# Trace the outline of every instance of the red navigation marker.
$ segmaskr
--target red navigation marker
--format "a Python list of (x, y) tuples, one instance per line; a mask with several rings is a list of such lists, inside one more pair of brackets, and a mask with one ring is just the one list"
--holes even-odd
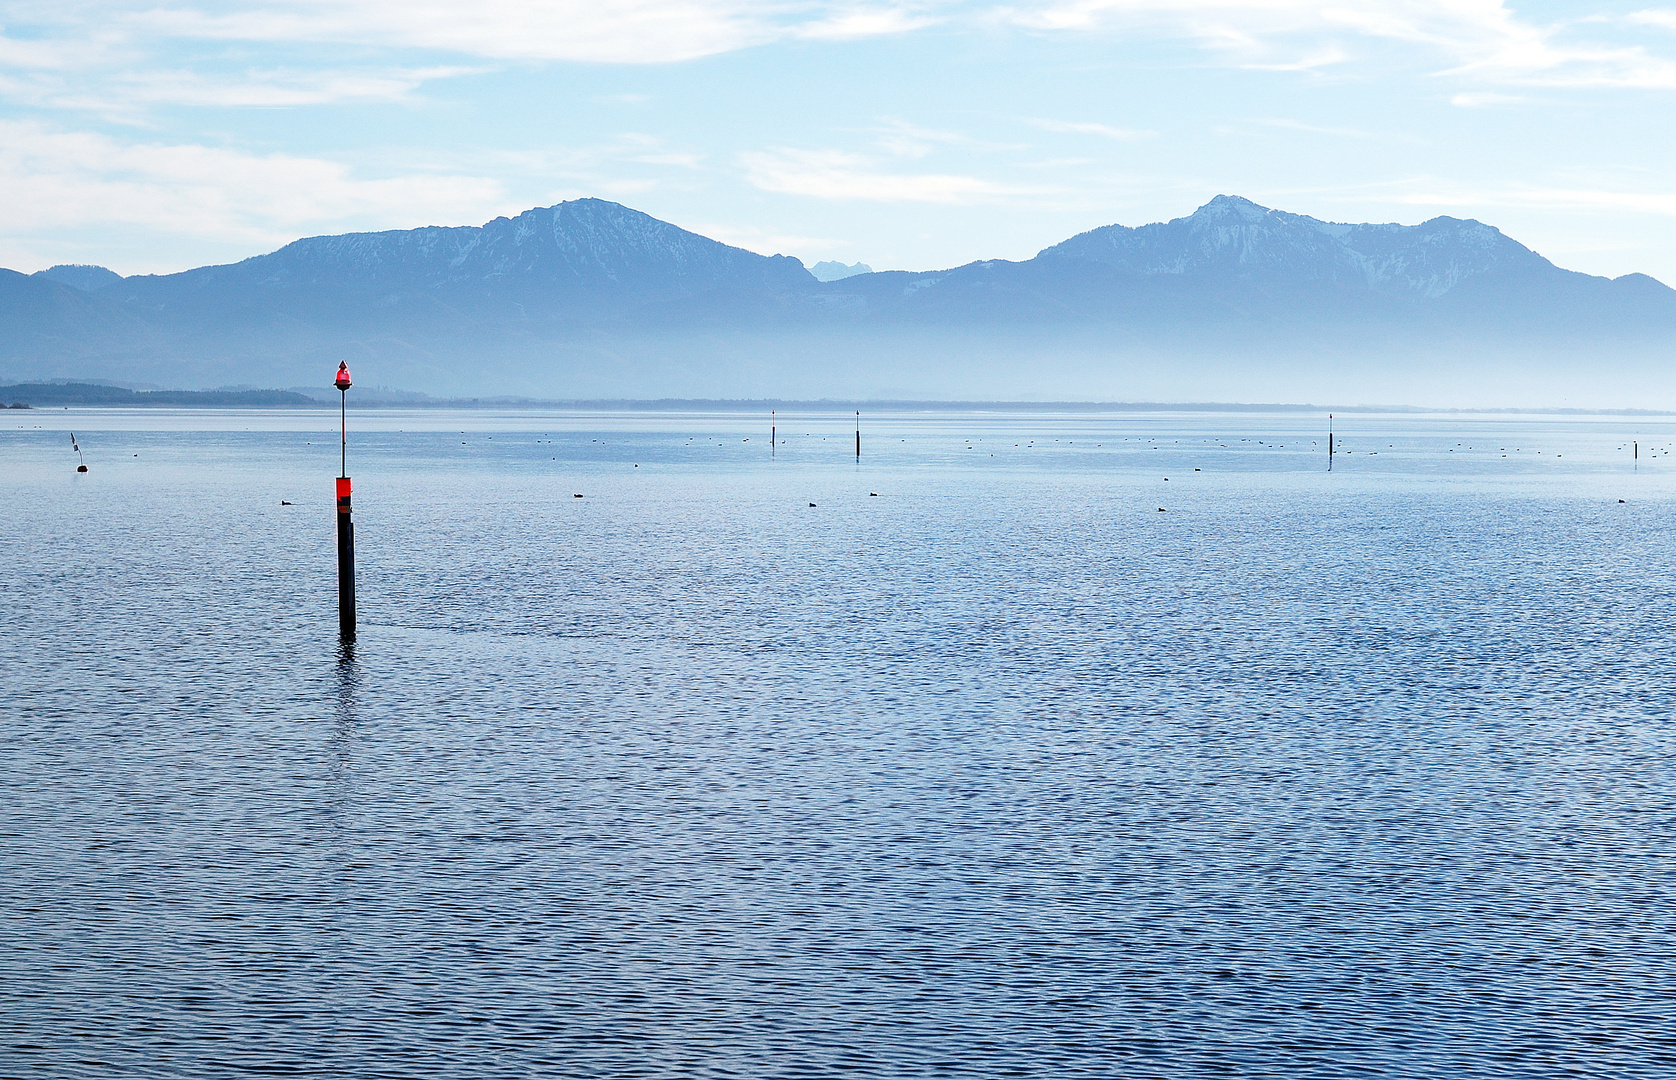
[(355, 598), (353, 525), (351, 507), (351, 480), (347, 475), (347, 422), (346, 411), (347, 391), (353, 384), (346, 362), (341, 362), (333, 384), (341, 392), (340, 413), (342, 424), (340, 475), (336, 483), (340, 635), (344, 642), (350, 643), (354, 640), (356, 619)]

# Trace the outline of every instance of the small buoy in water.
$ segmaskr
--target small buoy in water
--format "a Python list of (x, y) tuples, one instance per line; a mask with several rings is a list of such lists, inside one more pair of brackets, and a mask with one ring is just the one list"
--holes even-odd
[(282, 500), (281, 501), (280, 505), (284, 506), (288, 506), (293, 505), (290, 501)]
[[(1626, 500), (1622, 499), (1617, 500), (1620, 504), (1624, 504)], [(84, 466), (84, 470), (85, 472), (85, 468)]]
[(1203, 470), (1200, 468), (1195, 468), (1194, 471), (1198, 472)]
[(877, 497), (879, 493), (875, 492), (870, 492), (870, 497)]
[(573, 494), (573, 498), (577, 498), (579, 499), (585, 497), (579, 493)]
[(811, 502), (807, 505), (811, 508), (816, 508), (817, 504), (813, 502)]
[(1158, 512), (1166, 512), (1165, 508), (1160, 507), (1159, 509), (1158, 507)]
[(76, 472), (81, 473), (85, 473), (89, 471), (87, 466), (84, 464), (78, 465)]

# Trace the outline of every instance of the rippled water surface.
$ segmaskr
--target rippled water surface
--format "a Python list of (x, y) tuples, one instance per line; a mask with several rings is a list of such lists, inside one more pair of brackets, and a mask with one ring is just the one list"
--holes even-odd
[[(0, 1075), (37, 1077), (705, 1077), (952, 1076), (1667, 1077), (1676, 1074), (1675, 518), (1673, 426), (1641, 418), (1338, 417), (1345, 453), (1327, 473), (1323, 417), (1222, 414), (866, 415), (859, 465), (847, 414), (780, 416), (772, 453), (765, 416), (383, 411), (351, 416), (362, 626), (352, 654), (338, 650), (334, 601), (335, 414), (43, 411), (0, 414), (0, 672)], [(76, 475), (72, 428), (91, 469)]]

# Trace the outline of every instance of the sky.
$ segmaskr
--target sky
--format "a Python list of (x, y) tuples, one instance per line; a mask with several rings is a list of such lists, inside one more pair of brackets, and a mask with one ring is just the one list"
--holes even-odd
[(924, 271), (986, 258), (1021, 259), (1085, 229), (1179, 218), (1220, 193), (1330, 220), (1416, 223), (1442, 214), (1486, 221), (1565, 267), (1610, 276), (1642, 271), (1676, 286), (1676, 9), (1633, 2), (1509, 3), (1492, 0), (1000, 0), (785, 0), (249, 0), (0, 1), (0, 266), (29, 272), (62, 262), (104, 264), (124, 274), (167, 272), (258, 255), (304, 235), (471, 224), (572, 198), (598, 196), (756, 252)]

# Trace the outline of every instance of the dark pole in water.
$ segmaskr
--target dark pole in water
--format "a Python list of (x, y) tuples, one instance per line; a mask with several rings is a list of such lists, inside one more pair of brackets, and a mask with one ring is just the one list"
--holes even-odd
[(776, 414), (776, 410), (771, 410), (771, 452), (775, 449), (776, 445), (777, 437)]
[(352, 382), (346, 362), (341, 362), (333, 385), (341, 392), (340, 416), (342, 423), (342, 442), (340, 476), (336, 482), (339, 610), (340, 636), (347, 640), (354, 638), (356, 630), (356, 615), (354, 561), (354, 540), (351, 507), (351, 479), (347, 476), (346, 463), (347, 430), (346, 421), (346, 396)]
[(1329, 414), (1329, 441), (1328, 445), (1329, 465), (1329, 471), (1332, 471), (1332, 460), (1334, 452), (1334, 446), (1332, 428), (1332, 414)]
[(859, 431), (859, 409), (856, 412), (856, 426), (855, 449), (856, 457), (858, 461), (861, 455), (861, 443)]
[(1638, 465), (1638, 441), (1632, 443), (1632, 461)]

